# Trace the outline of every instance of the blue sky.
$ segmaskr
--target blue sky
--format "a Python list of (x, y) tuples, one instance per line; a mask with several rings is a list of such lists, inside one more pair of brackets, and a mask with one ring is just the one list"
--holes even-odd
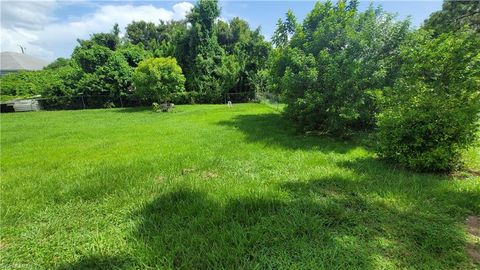
[[(119, 22), (121, 29), (132, 20), (143, 20), (156, 22), (160, 19), (167, 20), (183, 18), (194, 3), (193, 1), (123, 1), (53, 0), (31, 2), (2, 0), (1, 5), (1, 36), (0, 47), (1, 51), (19, 51), (19, 44), (27, 48), (27, 53), (49, 60), (59, 57), (68, 57), (75, 46), (77, 38), (88, 38), (89, 34), (104, 31), (109, 31), (114, 23)], [(269, 1), (233, 1), (219, 1), (222, 8), (221, 19), (228, 20), (237, 16), (247, 20), (253, 28), (261, 26), (263, 34), (269, 39), (274, 30), (277, 19), (283, 16), (288, 9), (292, 9), (298, 20), (302, 21), (305, 16), (313, 7), (315, 1)], [(432, 12), (441, 9), (442, 1), (399, 1), (385, 0), (383, 1), (373, 1), (373, 5), (381, 5), (386, 11), (398, 14), (398, 19), (404, 19), (410, 15), (413, 27), (418, 27)], [(360, 9), (364, 10), (368, 7), (371, 1), (360, 1)]]

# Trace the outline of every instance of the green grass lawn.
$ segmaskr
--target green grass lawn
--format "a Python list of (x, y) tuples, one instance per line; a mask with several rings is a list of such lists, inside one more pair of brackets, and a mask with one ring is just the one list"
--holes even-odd
[(376, 160), (373, 152), (354, 142), (338, 142), (331, 139), (296, 135), (275, 109), (262, 104), (244, 104), (228, 108), (222, 105), (178, 106), (172, 113), (154, 113), (146, 109), (119, 109), (1, 114), (1, 217), (0, 268), (41, 269), (150, 269), (158, 268), (215, 269), (471, 269), (478, 268), (465, 252), (467, 235), (464, 223), (467, 215), (480, 215), (480, 178), (472, 176), (456, 179), (452, 176), (413, 173)]

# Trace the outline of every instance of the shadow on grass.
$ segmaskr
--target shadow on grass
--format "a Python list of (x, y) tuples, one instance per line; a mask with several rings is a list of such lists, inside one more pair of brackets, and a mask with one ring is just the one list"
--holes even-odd
[[(348, 227), (347, 231), (357, 238), (362, 249), (368, 249), (369, 257), (379, 258), (392, 268), (414, 268), (425, 267), (429, 269), (441, 269), (464, 268), (468, 265), (468, 261), (464, 255), (464, 231), (456, 219), (446, 213), (444, 207), (456, 202), (455, 200), (444, 203), (438, 203), (434, 205), (423, 205), (422, 198), (407, 200), (412, 205), (395, 205), (396, 194), (391, 194), (392, 203), (387, 200), (379, 199), (379, 194), (393, 192), (380, 182), (368, 178), (370, 183), (332, 176), (332, 177), (304, 182), (293, 182), (284, 184), (283, 187), (299, 197), (309, 200), (324, 201), (337, 206), (340, 210), (339, 219)], [(436, 200), (436, 193), (431, 193), (430, 199)], [(434, 186), (424, 188), (435, 188)]]
[[(127, 268), (232, 269), (365, 269), (388, 268), (461, 269), (474, 268), (464, 253), (465, 238), (464, 231), (458, 220), (469, 212), (478, 213), (480, 209), (480, 194), (472, 190), (447, 189), (445, 183), (450, 179), (436, 175), (419, 174), (397, 169), (371, 158), (346, 161), (338, 161), (336, 165), (352, 173), (352, 177), (332, 174), (323, 178), (283, 183), (276, 187), (279, 193), (253, 195), (220, 201), (206, 192), (183, 186), (160, 195), (133, 215), (138, 224), (130, 238), (132, 252), (122, 258), (112, 257), (88, 257), (60, 269), (123, 269)], [(219, 123), (237, 128), (245, 133), (247, 141), (294, 149), (345, 152), (354, 146), (315, 137), (297, 136), (277, 114), (262, 115), (241, 115), (231, 121)]]
[(141, 112), (152, 111), (151, 107), (146, 107), (148, 106), (143, 107), (143, 106), (141, 107), (129, 107), (119, 108), (115, 110), (115, 112), (120, 113), (136, 113)]
[(390, 194), (399, 197), (408, 202), (425, 211), (441, 211), (446, 215), (453, 217), (463, 217), (469, 214), (480, 213), (480, 192), (474, 188), (466, 188), (458, 189), (454, 188), (457, 180), (449, 175), (443, 175), (431, 173), (421, 173), (409, 171), (400, 166), (398, 167), (380, 160), (372, 158), (365, 158), (361, 159), (337, 162), (337, 165), (350, 171), (361, 179), (361, 182), (357, 183), (356, 188), (383, 197)]
[[(354, 180), (334, 175), (328, 177), (301, 182), (295, 181), (284, 183), (278, 186), (279, 191), (289, 194), (287, 199), (265, 194), (235, 198), (222, 203), (211, 197), (207, 193), (184, 187), (163, 194), (136, 213), (134, 217), (140, 221), (133, 235), (132, 253), (125, 257), (136, 260), (95, 257), (82, 260), (66, 269), (82, 269), (86, 265), (91, 269), (110, 269), (135, 267), (194, 269), (284, 269), (288, 268), (307, 269), (363, 269), (386, 268), (413, 268), (440, 269), (467, 268), (469, 263), (464, 254), (464, 236), (462, 228), (444, 207), (461, 203), (460, 197), (467, 194), (460, 193), (446, 201), (422, 207), (423, 197), (406, 200), (411, 204), (401, 208), (387, 200), (378, 200), (381, 192), (393, 192), (393, 200), (398, 191), (392, 190), (379, 178), (374, 178), (367, 173), (365, 178)], [(433, 182), (424, 187), (431, 189), (431, 199), (439, 199)], [(474, 207), (474, 200), (466, 207)], [(473, 200), (478, 198), (468, 197)]]
[(239, 115), (230, 120), (218, 122), (219, 125), (231, 127), (240, 130), (245, 136), (246, 142), (255, 143), (263, 143), (268, 146), (276, 146), (288, 149), (299, 150), (304, 150), (330, 152), (345, 153), (359, 145), (353, 142), (343, 141), (339, 141), (325, 137), (304, 135), (298, 133), (286, 119), (280, 114), (274, 113), (269, 114), (245, 115)]
[(121, 256), (115, 256), (111, 257), (107, 256), (93, 256), (91, 257), (87, 257), (82, 259), (78, 261), (73, 264), (64, 264), (57, 268), (60, 270), (69, 270), (92, 269), (98, 269), (107, 270), (120, 269), (124, 269), (128, 268), (132, 266), (132, 260)]
[(362, 250), (361, 236), (352, 234), (349, 227), (351, 223), (339, 204), (329, 203), (320, 204), (305, 200), (297, 200), (286, 202), (270, 197), (250, 197), (233, 199), (222, 205), (204, 193), (186, 189), (181, 189), (164, 195), (148, 205), (139, 213), (143, 220), (134, 236), (142, 243), (136, 251), (140, 254), (146, 254), (144, 264), (156, 268), (205, 269), (250, 269), (321, 268), (330, 269), (335, 267), (345, 268), (372, 269), (372, 255), (366, 250)]

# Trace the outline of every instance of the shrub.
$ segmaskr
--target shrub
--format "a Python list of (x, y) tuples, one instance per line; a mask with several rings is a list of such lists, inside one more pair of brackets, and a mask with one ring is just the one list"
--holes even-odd
[(163, 102), (169, 101), (174, 93), (183, 92), (184, 90), (185, 78), (180, 67), (177, 63), (175, 58), (169, 57), (165, 58), (161, 57), (162, 58), (152, 58), (141, 61), (135, 71), (133, 77), (134, 85), (139, 96), (146, 99), (152, 99), (156, 101)]
[(64, 96), (70, 94), (75, 89), (75, 85), (79, 78), (78, 74), (78, 70), (71, 66), (67, 65), (58, 68), (35, 71), (22, 71), (5, 75), (0, 80), (1, 94), (2, 96), (9, 95), (17, 98), (30, 97), (36, 95), (42, 95), (43, 97), (60, 96)]
[(407, 167), (423, 171), (449, 171), (459, 164), (460, 154), (475, 138), (480, 110), (480, 39), (478, 34), (465, 31), (456, 33), (443, 34), (436, 38), (432, 38), (428, 32), (419, 31), (401, 48), (401, 56), (404, 63), (401, 69), (401, 74), (393, 88), (385, 92), (385, 103), (382, 111), (378, 117), (378, 132), (379, 146), (378, 151), (380, 156), (393, 160)]
[(273, 69), (270, 89), (284, 91), (287, 104), (287, 114), (302, 131), (319, 131), (337, 136), (347, 136), (352, 132), (372, 129), (375, 125), (375, 115), (378, 109), (373, 91), (392, 85), (398, 71), (398, 48), (408, 32), (409, 21), (396, 21), (394, 16), (372, 7), (363, 12), (357, 10), (358, 1), (339, 1), (336, 5), (329, 1), (316, 3), (314, 8), (305, 18), (302, 26), (297, 28), (289, 43), (288, 48), (281, 48), (272, 54)]

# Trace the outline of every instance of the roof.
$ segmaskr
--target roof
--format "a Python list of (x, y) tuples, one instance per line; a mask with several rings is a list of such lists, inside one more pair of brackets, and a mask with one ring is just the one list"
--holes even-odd
[(0, 70), (3, 71), (29, 70), (39, 70), (49, 64), (49, 62), (45, 60), (34, 57), (24, 54), (13, 52), (0, 52)]

